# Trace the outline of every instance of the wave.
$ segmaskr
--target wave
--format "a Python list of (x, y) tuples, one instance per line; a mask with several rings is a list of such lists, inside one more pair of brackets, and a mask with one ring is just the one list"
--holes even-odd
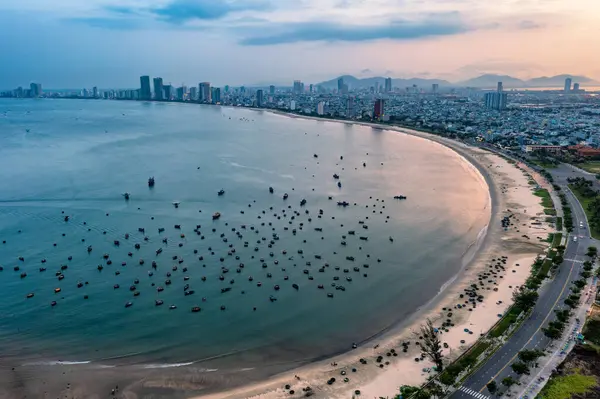
[(59, 365), (63, 366), (70, 365), (80, 365), (89, 364), (92, 362), (90, 361), (63, 361), (58, 360), (54, 361), (48, 361), (32, 362), (23, 364), (23, 366), (52, 366)]
[(182, 363), (162, 364), (149, 364), (142, 366), (145, 369), (150, 369), (169, 368), (180, 367), (193, 365), (195, 363), (193, 362), (185, 362), (187, 363)]

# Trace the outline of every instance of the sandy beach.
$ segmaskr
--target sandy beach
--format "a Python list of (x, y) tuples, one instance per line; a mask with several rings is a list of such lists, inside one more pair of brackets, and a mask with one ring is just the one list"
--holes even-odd
[[(401, 128), (391, 128), (387, 126), (383, 129), (402, 132), (437, 142), (454, 150), (475, 166), (490, 189), (490, 222), (485, 236), (478, 245), (473, 258), (441, 293), (408, 320), (379, 338), (343, 355), (297, 369), (291, 372), (276, 376), (266, 381), (225, 392), (200, 397), (211, 399), (255, 398), (272, 399), (290, 397), (290, 389), (300, 393), (309, 386), (316, 397), (331, 398), (351, 398), (356, 390), (360, 390), (362, 398), (394, 397), (401, 385), (419, 385), (425, 382), (433, 364), (426, 359), (416, 362), (415, 357), (421, 356), (416, 343), (420, 326), (428, 317), (435, 323), (446, 316), (447, 310), (452, 309), (453, 327), (443, 334), (443, 341), (449, 345), (444, 352), (445, 360), (450, 361), (458, 357), (495, 324), (510, 305), (513, 289), (524, 282), (529, 274), (533, 261), (549, 247), (545, 240), (554, 229), (546, 223), (539, 197), (533, 194), (530, 178), (541, 179), (523, 165), (514, 165), (499, 156), (486, 151), (433, 135)], [(466, 287), (478, 282), (478, 275), (491, 267), (492, 260), (502, 256), (508, 257), (503, 271), (494, 276), (492, 282), (486, 285), (485, 300), (473, 308), (464, 306), (457, 310), (456, 305), (463, 302), (459, 297)], [(515, 225), (505, 232), (501, 225), (501, 219), (510, 214)], [(406, 353), (402, 352), (402, 342), (410, 342)], [(325, 382), (333, 376), (337, 381), (330, 386)], [(383, 356), (382, 366), (376, 362), (377, 356)], [(377, 125), (357, 123), (363, 125), (381, 128)], [(540, 179), (537, 184), (547, 186)], [(368, 362), (362, 365), (361, 360)]]

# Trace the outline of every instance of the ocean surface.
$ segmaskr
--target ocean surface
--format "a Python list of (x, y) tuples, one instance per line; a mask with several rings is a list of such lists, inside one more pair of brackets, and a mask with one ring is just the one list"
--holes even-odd
[[(151, 367), (192, 363), (223, 369), (298, 364), (344, 351), (403, 321), (434, 296), (460, 270), (463, 256), (489, 217), (487, 188), (473, 166), (446, 147), (413, 136), (348, 124), (298, 119), (258, 111), (197, 105), (91, 100), (0, 100), (0, 243), (0, 266), (0, 351), (35, 362), (90, 362), (103, 365), (136, 364)], [(155, 177), (155, 187), (147, 186), (150, 176)], [(395, 195), (407, 195), (407, 200), (394, 200)], [(338, 206), (337, 201), (348, 201), (349, 207)]]

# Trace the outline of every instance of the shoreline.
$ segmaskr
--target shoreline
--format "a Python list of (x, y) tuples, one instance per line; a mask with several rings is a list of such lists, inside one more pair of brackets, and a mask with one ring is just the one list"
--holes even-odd
[[(268, 110), (243, 108), (253, 111), (265, 111), (282, 116), (300, 119), (352, 124), (411, 135), (439, 144), (458, 155), (464, 163), (464, 167), (472, 169), (487, 186), (489, 205), (489, 218), (473, 224), (473, 229), (478, 229), (476, 237), (461, 255), (461, 267), (452, 277), (442, 284), (434, 296), (416, 309), (404, 320), (400, 320), (361, 342), (356, 350), (347, 350), (337, 355), (296, 362), (299, 366), (280, 373), (273, 373), (264, 380), (253, 379), (243, 382), (247, 378), (241, 377), (242, 383), (248, 384), (228, 391), (199, 396), (199, 398), (245, 398), (250, 397), (271, 398), (290, 397), (289, 393), (282, 389), (285, 384), (290, 384), (298, 393), (302, 386), (309, 385), (314, 388), (317, 397), (348, 397), (357, 386), (366, 397), (380, 394), (373, 389), (384, 388), (388, 390), (382, 396), (397, 394), (397, 387), (404, 383), (419, 384), (427, 375), (420, 371), (432, 365), (428, 362), (413, 363), (410, 357), (416, 352), (412, 349), (407, 356), (400, 356), (398, 361), (381, 371), (373, 366), (374, 352), (381, 352), (385, 348), (398, 347), (398, 340), (414, 340), (413, 333), (418, 325), (417, 321), (431, 316), (432, 320), (438, 320), (443, 317), (439, 309), (473, 279), (477, 272), (482, 270), (486, 256), (497, 250), (496, 246), (504, 239), (500, 228), (499, 217), (510, 201), (501, 199), (505, 189), (493, 174), (492, 163), (496, 168), (505, 166), (489, 159), (497, 156), (462, 143), (432, 134), (406, 128), (355, 121), (325, 119)], [(134, 398), (143, 393), (165, 393), (166, 388), (178, 393), (168, 397), (185, 397), (201, 390), (210, 391), (211, 387), (204, 378), (199, 376), (202, 370), (182, 363), (182, 368), (175, 367), (172, 372), (157, 370), (148, 375), (147, 379), (134, 370), (126, 369), (127, 377), (118, 371), (96, 371), (96, 373), (118, 376), (110, 380), (125, 384), (124, 396)], [(470, 321), (474, 313), (482, 313), (478, 309), (470, 314), (466, 312), (452, 320), (457, 324), (448, 335), (452, 342), (446, 356), (450, 360), (471, 345), (459, 345), (460, 337), (453, 337), (463, 324), (471, 326)], [(345, 386), (341, 381), (340, 370), (347, 370), (356, 364), (360, 354), (369, 359), (369, 370), (360, 369), (360, 373), (347, 375), (353, 380)], [(88, 372), (93, 367), (66, 365), (61, 370), (78, 370), (77, 374), (86, 373), (88, 379), (97, 374)], [(527, 276), (530, 263), (524, 255), (514, 259), (511, 253), (510, 261), (514, 263), (521, 262), (528, 267), (519, 268)], [(326, 376), (337, 376), (338, 382), (329, 389), (324, 383)], [(522, 272), (510, 281), (517, 285), (523, 282)], [(478, 325), (483, 329), (484, 325), (494, 324), (495, 312), (491, 312), (492, 319)], [(293, 373), (300, 374), (302, 379), (299, 384), (293, 378)], [(269, 368), (274, 365), (265, 365), (263, 374), (269, 375)], [(380, 351), (374, 351), (367, 346), (377, 344), (374, 350), (381, 346)], [(226, 385), (227, 375), (218, 378)], [(399, 379), (394, 367), (402, 369)], [(485, 305), (493, 300), (486, 295)], [(505, 275), (509, 278), (511, 270), (507, 269)], [(332, 360), (341, 365), (330, 366)], [(409, 374), (405, 382), (403, 374)], [(236, 110), (241, 107), (229, 107)], [(92, 385), (99, 386), (99, 381)], [(511, 210), (514, 204), (510, 203)]]
[[(490, 253), (496, 252), (503, 239), (499, 218), (502, 208), (509, 202), (501, 196), (506, 192), (501, 183), (483, 163), (490, 161), (485, 157), (492, 157), (509, 164), (498, 156), (487, 151), (429, 133), (398, 127), (354, 121), (333, 120), (307, 116), (300, 116), (278, 111), (266, 110), (272, 114), (292, 118), (358, 125), (407, 134), (437, 143), (453, 151), (476, 170), (488, 187), (490, 210), (490, 217), (484, 228), (486, 232), (480, 244), (476, 245), (480, 237), (467, 248), (465, 256), (475, 244), (471, 259), (465, 262), (454, 277), (442, 285), (438, 294), (420, 307), (405, 321), (401, 321), (369, 339), (360, 345), (375, 344), (374, 349), (393, 346), (394, 341), (401, 341), (418, 331), (417, 320), (428, 318), (438, 321), (441, 315), (433, 309), (451, 300), (451, 296), (461, 287), (466, 285), (473, 278), (474, 272), (481, 271), (478, 267)], [(340, 387), (340, 389), (330, 389), (326, 386), (314, 385), (314, 378), (302, 378), (300, 385), (310, 385), (317, 397), (351, 397), (357, 387), (365, 397), (395, 395), (400, 385), (421, 385), (429, 374), (415, 373), (415, 364), (409, 359), (403, 359), (397, 362), (395, 371), (392, 366), (379, 373), (368, 373), (367, 378), (358, 378), (360, 383)], [(214, 394), (195, 396), (196, 399), (279, 398), (290, 396), (282, 388), (284, 384), (289, 384), (293, 390), (300, 388), (289, 372), (274, 376), (265, 381), (252, 384), (248, 386)], [(318, 361), (294, 370), (294, 376), (299, 374), (318, 375), (323, 385), (324, 373), (328, 375), (339, 375), (341, 370), (346, 370), (357, 364), (358, 357), (357, 350), (350, 351), (326, 360), (333, 362), (328, 365), (323, 361)], [(538, 250), (521, 251), (516, 259), (511, 259), (513, 276), (509, 275), (507, 270), (505, 284), (509, 289), (503, 296), (504, 311), (508, 308), (513, 287), (522, 284), (529, 275), (529, 269), (535, 258), (534, 252), (541, 253), (546, 245), (541, 244)], [(447, 359), (454, 359), (469, 349), (476, 339), (466, 340), (455, 339), (462, 324), (469, 325), (470, 317), (464, 315), (457, 326), (453, 327), (451, 332), (446, 333), (456, 342), (443, 352)], [(488, 319), (480, 331), (482, 335), (495, 325), (499, 318), (493, 314), (494, 318)], [(526, 186), (538, 209), (538, 214), (542, 209), (538, 200)], [(433, 365), (430, 361), (420, 362), (419, 368), (427, 369)], [(515, 165), (509, 166), (519, 173), (521, 169)], [(365, 348), (359, 352), (363, 354), (373, 351)], [(408, 368), (412, 368), (412, 375), (402, 380), (406, 374), (411, 374)], [(522, 262), (525, 267), (515, 270)], [(486, 302), (490, 302), (492, 298), (486, 298)], [(390, 383), (395, 386), (391, 390)]]

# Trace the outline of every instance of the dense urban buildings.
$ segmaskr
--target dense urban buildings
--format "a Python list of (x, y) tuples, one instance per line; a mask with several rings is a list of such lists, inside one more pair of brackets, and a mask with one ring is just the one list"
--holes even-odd
[(414, 84), (396, 88), (390, 78), (382, 78), (368, 87), (351, 87), (345, 78), (336, 79), (328, 86), (311, 84), (306, 87), (302, 81), (296, 80), (287, 86), (243, 87), (212, 87), (208, 81), (190, 86), (182, 85), (176, 88), (169, 84), (165, 86), (161, 77), (141, 76), (138, 89), (104, 90), (96, 87), (75, 92), (42, 90), (42, 84), (32, 82), (27, 89), (19, 87), (11, 91), (0, 93), (2, 97), (31, 98), (49, 97), (58, 98), (81, 98), (114, 100), (175, 101), (241, 107), (256, 107), (327, 118), (387, 123), (453, 136), (463, 137), (523, 148), (534, 146), (552, 146), (561, 147), (582, 145), (600, 148), (600, 92), (591, 93), (569, 78), (565, 81), (564, 88), (532, 90), (520, 89), (505, 90), (502, 82), (498, 82), (494, 91), (462, 87), (442, 87), (437, 82), (426, 88)]

